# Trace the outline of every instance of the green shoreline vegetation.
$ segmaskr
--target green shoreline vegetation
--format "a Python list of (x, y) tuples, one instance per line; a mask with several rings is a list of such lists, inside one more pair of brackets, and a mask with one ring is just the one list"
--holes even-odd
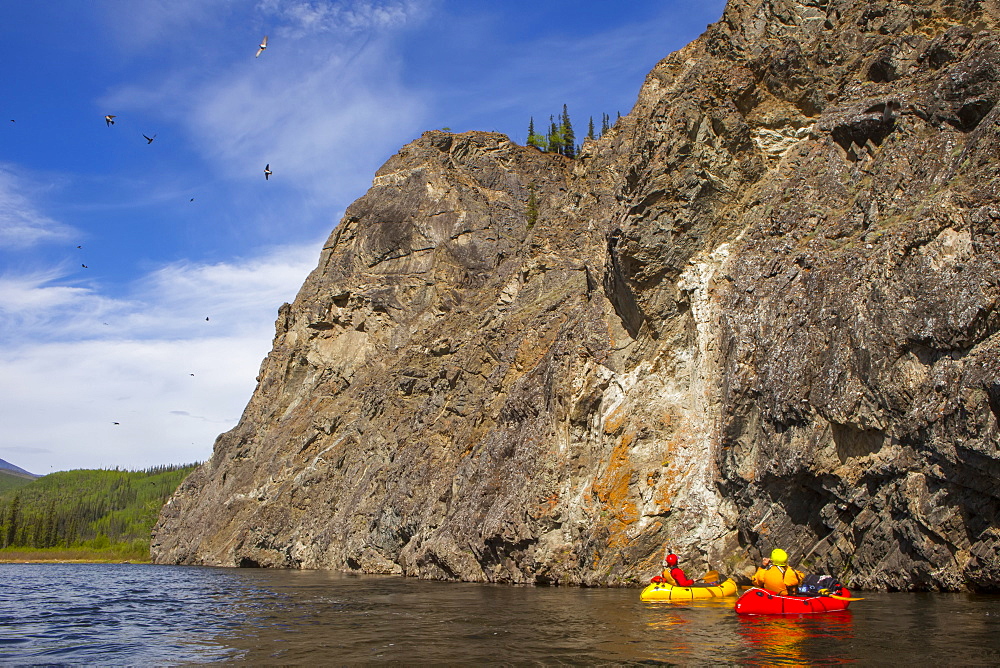
[(105, 548), (95, 548), (82, 543), (72, 547), (41, 548), (37, 549), (21, 548), (0, 548), (0, 563), (150, 563), (149, 541), (140, 541), (138, 545), (127, 543), (114, 543)]
[(0, 563), (72, 562), (77, 563), (148, 563), (151, 530), (163, 505), (197, 464), (162, 466), (141, 471), (113, 470), (80, 470), (57, 472), (0, 492)]

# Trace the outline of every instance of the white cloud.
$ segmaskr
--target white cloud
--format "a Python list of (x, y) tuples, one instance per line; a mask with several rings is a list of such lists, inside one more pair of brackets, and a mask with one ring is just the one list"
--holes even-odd
[(50, 218), (39, 211), (32, 203), (34, 198), (28, 195), (30, 188), (7, 167), (0, 165), (0, 246), (17, 249), (31, 247), (42, 243), (64, 241), (73, 234), (73, 229)]
[(348, 64), (349, 55), (335, 52), (303, 73), (294, 59), (280, 60), (267, 71), (247, 72), (204, 84), (195, 94), (189, 129), (208, 158), (230, 177), (259, 176), (267, 162), (275, 174), (271, 179), (294, 184), (316, 193), (326, 193), (334, 199), (356, 191), (362, 182), (370, 181), (372, 169), (359, 168), (357, 158), (378, 153), (376, 146), (392, 150), (418, 130), (423, 105), (418, 96), (394, 83), (391, 62), (372, 46)]
[[(401, 84), (400, 61), (392, 36), (375, 29), (410, 20), (421, 11), (417, 2), (273, 3), (287, 35), (283, 41), (271, 38), (268, 49), (258, 60), (241, 52), (208, 67), (181, 67), (177, 62), (164, 77), (151, 77), (141, 83), (118, 87), (101, 100), (101, 106), (136, 115), (159, 118), (182, 129), (180, 133), (216, 173), (234, 182), (254, 183), (263, 177), (264, 164), (270, 164), (273, 181), (307, 195), (317, 207), (340, 206), (364, 193), (378, 164), (424, 130), (427, 102), (425, 95)], [(366, 36), (353, 33), (370, 28)]]
[(90, 289), (50, 285), (53, 275), (0, 281), (0, 308), (7, 317), (19, 318), (17, 327), (4, 327), (0, 344), (0, 424), (4, 424), (0, 457), (37, 474), (63, 469), (123, 466), (130, 468), (207, 459), (216, 436), (234, 425), (251, 394), (260, 363), (269, 350), (278, 305), (291, 299), (318, 258), (319, 244), (276, 249), (262, 257), (213, 265), (177, 264), (161, 268), (138, 282), (128, 299), (113, 300)]
[(423, 15), (423, 4), (412, 0), (392, 0), (380, 2), (363, 1), (345, 2), (314, 1), (309, 2), (267, 0), (258, 4), (259, 9), (279, 17), (284, 23), (277, 32), (288, 37), (298, 38), (323, 32), (351, 32), (386, 29), (404, 25)]
[(121, 46), (130, 51), (143, 51), (169, 44), (183, 46), (195, 41), (193, 31), (224, 16), (227, 9), (238, 5), (241, 0), (104, 0), (102, 4), (107, 28)]
[(57, 470), (121, 466), (131, 468), (208, 459), (216, 435), (234, 426), (253, 389), (256, 372), (270, 345), (267, 337), (220, 337), (180, 340), (98, 340), (35, 345), (22, 348), (17, 355), (0, 359), (0, 413), (3, 417), (4, 433), (0, 446), (0, 457), (37, 474)]
[(94, 325), (113, 318), (117, 312), (131, 307), (128, 303), (103, 297), (87, 287), (59, 284), (65, 277), (65, 272), (57, 270), (20, 275), (12, 274), (0, 276), (0, 344), (9, 348), (16, 347), (20, 341), (36, 341), (57, 339), (95, 332)]
[(53, 281), (62, 277), (62, 272), (52, 271), (21, 275), (0, 276), (0, 312), (11, 317), (27, 313), (34, 313), (76, 302), (90, 292), (85, 288), (48, 285)]
[[(216, 44), (224, 48), (236, 37), (242, 37), (251, 32), (259, 39), (258, 30), (290, 41), (324, 33), (344, 35), (354, 33), (387, 30), (407, 25), (420, 20), (426, 15), (426, 8), (438, 0), (261, 0), (252, 8), (242, 0), (104, 0), (101, 4), (106, 27), (118, 46), (131, 53), (149, 52), (154, 49), (160, 53), (196, 52), (205, 55), (210, 51), (209, 44)], [(256, 44), (247, 43), (244, 55), (255, 53)]]
[[(145, 311), (130, 313), (123, 326), (135, 336), (178, 336), (199, 335), (205, 327), (224, 327), (227, 331), (245, 335), (260, 334), (263, 328), (268, 341), (277, 309), (283, 302), (292, 300), (310, 270), (317, 264), (320, 243), (272, 248), (264, 257), (205, 265), (178, 263), (159, 268), (139, 282), (136, 289), (136, 298), (153, 306)], [(257, 318), (247, 316), (258, 313)]]
[(57, 270), (32, 274), (0, 276), (0, 343), (16, 348), (21, 342), (62, 341), (77, 339), (137, 339), (196, 338), (213, 335), (206, 327), (225, 327), (228, 334), (260, 334), (262, 321), (251, 314), (269, 313), (264, 332), (269, 328), (277, 308), (284, 301), (290, 301), (317, 259), (319, 247), (319, 243), (271, 248), (265, 256), (210, 264), (183, 262), (162, 266), (135, 282), (125, 298), (110, 298), (93, 287), (61, 284), (67, 274)]

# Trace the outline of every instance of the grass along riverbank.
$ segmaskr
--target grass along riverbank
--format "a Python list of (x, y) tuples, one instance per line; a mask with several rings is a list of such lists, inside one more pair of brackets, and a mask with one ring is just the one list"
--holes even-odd
[(118, 543), (100, 547), (81, 545), (70, 547), (38, 548), (23, 548), (11, 547), (0, 549), (0, 563), (150, 563), (149, 544), (133, 542), (127, 543)]

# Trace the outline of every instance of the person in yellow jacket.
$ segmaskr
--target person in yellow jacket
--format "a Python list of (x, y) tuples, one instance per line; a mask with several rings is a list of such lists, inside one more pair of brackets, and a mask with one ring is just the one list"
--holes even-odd
[(788, 557), (786, 551), (776, 547), (772, 552), (770, 558), (764, 558), (761, 565), (755, 573), (752, 579), (753, 584), (780, 595), (787, 595), (790, 589), (794, 594), (795, 589), (802, 581), (804, 574), (788, 566), (787, 561)]

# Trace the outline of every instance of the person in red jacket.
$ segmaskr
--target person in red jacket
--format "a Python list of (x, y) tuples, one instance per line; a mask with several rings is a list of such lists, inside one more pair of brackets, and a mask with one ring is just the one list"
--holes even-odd
[(679, 586), (689, 587), (695, 584), (695, 581), (688, 578), (683, 570), (678, 565), (678, 558), (676, 554), (670, 553), (664, 557), (664, 577), (669, 572), (670, 578)]

